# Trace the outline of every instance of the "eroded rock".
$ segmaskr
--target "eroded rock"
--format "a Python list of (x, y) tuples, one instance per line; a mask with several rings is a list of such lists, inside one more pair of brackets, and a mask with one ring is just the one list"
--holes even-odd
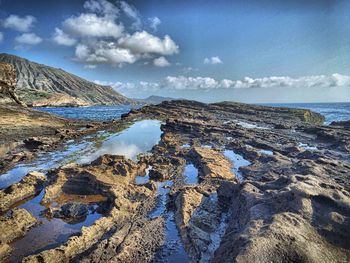
[(35, 195), (42, 189), (43, 185), (46, 180), (46, 176), (44, 174), (37, 172), (31, 172), (25, 176), (20, 182), (14, 184), (7, 188), (0, 191), (0, 200), (1, 198), (0, 207), (0, 212), (7, 211), (10, 207), (23, 200), (30, 197)]

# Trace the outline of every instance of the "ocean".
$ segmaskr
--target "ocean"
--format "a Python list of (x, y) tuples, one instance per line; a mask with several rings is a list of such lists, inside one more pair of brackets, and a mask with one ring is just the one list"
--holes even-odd
[(309, 109), (315, 112), (317, 112), (321, 114), (325, 117), (325, 124), (329, 124), (334, 121), (343, 121), (350, 120), (350, 102), (345, 102), (347, 103), (299, 103), (277, 104), (260, 104), (262, 105), (280, 107), (296, 108)]
[(120, 106), (102, 106), (80, 107), (56, 107), (34, 108), (38, 110), (45, 111), (57, 115), (67, 118), (76, 119), (87, 120), (110, 121), (120, 118), (122, 114), (129, 112), (133, 108), (138, 108), (142, 106), (128, 105), (122, 105)]
[[(90, 107), (67, 107), (45, 108), (37, 108), (37, 109), (58, 115), (67, 118), (78, 119), (91, 120), (108, 121), (120, 118), (121, 115), (130, 111), (130, 109), (139, 107), (141, 106), (94, 106)], [(350, 102), (348, 103), (306, 103), (272, 104), (260, 104), (260, 105), (280, 107), (296, 108), (300, 108), (309, 109), (315, 112), (317, 112), (325, 116), (325, 124), (329, 124), (333, 121), (341, 121), (350, 120)]]

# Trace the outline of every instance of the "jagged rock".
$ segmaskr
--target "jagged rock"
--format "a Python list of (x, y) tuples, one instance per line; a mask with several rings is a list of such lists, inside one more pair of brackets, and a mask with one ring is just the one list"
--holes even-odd
[(17, 80), (16, 76), (16, 72), (14, 68), (11, 64), (5, 63), (1, 63), (0, 61), (0, 96), (4, 97), (6, 100), (6, 97), (11, 99), (15, 101), (18, 105), (25, 106), (25, 104), (21, 101), (19, 99), (15, 93), (16, 82)]
[(23, 141), (25, 145), (25, 147), (31, 150), (36, 149), (40, 148), (38, 147), (44, 144), (40, 139), (36, 138), (28, 138)]
[(19, 182), (14, 184), (7, 188), (0, 191), (0, 200), (1, 198), (0, 207), (0, 212), (6, 211), (12, 206), (16, 203), (30, 197), (35, 195), (41, 190), (46, 179), (45, 175), (41, 173), (37, 172), (30, 172)]
[(60, 211), (59, 212), (58, 217), (75, 218), (79, 218), (88, 216), (87, 215), (89, 210), (87, 205), (86, 204), (76, 203), (67, 203), (62, 206)]
[(87, 106), (91, 106), (91, 103), (89, 103), (81, 99), (65, 94), (60, 94), (56, 93), (49, 98), (48, 99), (36, 100), (32, 102), (32, 106), (35, 107), (49, 107), (47, 106), (56, 107), (76, 107)]
[(0, 217), (0, 261), (10, 254), (11, 249), (8, 244), (16, 239), (21, 237), (26, 234), (27, 231), (34, 226), (39, 223), (37, 219), (30, 214), (27, 210), (15, 208), (16, 209), (11, 210), (8, 214)]
[[(119, 156), (105, 155), (86, 165), (70, 164), (50, 172), (43, 203), (54, 210), (69, 202), (77, 202), (89, 205), (89, 201), (83, 202), (83, 196), (100, 195), (107, 199), (106, 213), (91, 226), (82, 228), (81, 233), (72, 237), (64, 243), (25, 258), (24, 262), (155, 262), (159, 253), (170, 257), (173, 251), (164, 250), (169, 244), (182, 241), (191, 262), (345, 262), (350, 256), (349, 232), (350, 212), (349, 153), (346, 148), (350, 133), (348, 129), (322, 125), (319, 115), (306, 111), (228, 103), (207, 104), (188, 101), (173, 101), (154, 106), (148, 106), (125, 115), (121, 123), (128, 123), (137, 119), (158, 119), (163, 120), (161, 141), (148, 154), (141, 157), (137, 163)], [(189, 184), (185, 179), (184, 166), (191, 162), (199, 171), (199, 183)], [(238, 171), (223, 154), (223, 150), (232, 150), (247, 161)], [(146, 167), (152, 167), (157, 176), (150, 176), (149, 185), (137, 185), (134, 180), (136, 176), (144, 175)], [(168, 223), (172, 222), (173, 212), (180, 238), (170, 240), (165, 234), (176, 235), (174, 226), (169, 228)], [(235, 179), (232, 168), (239, 172), (243, 179), (239, 181)], [(285, 124), (288, 129), (275, 129), (279, 123)], [(151, 180), (165, 180), (161, 184)]]
[(236, 176), (233, 174), (232, 169), (233, 164), (228, 160), (224, 157), (222, 153), (212, 149), (199, 147), (194, 147), (191, 153), (200, 165), (201, 177), (217, 178), (229, 180), (237, 180)]
[(350, 127), (350, 121), (335, 121), (330, 124), (330, 125), (335, 126)]

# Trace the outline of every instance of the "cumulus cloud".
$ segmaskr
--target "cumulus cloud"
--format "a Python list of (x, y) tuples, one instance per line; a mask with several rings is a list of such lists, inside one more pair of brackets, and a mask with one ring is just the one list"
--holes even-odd
[(162, 84), (162, 86), (168, 88), (166, 89), (175, 90), (196, 90), (211, 89), (215, 89), (219, 88), (219, 83), (215, 79), (208, 77), (191, 77), (179, 76), (177, 77), (169, 76), (167, 77), (166, 77)]
[(0, 43), (2, 43), (4, 38), (4, 35), (1, 31), (0, 33)]
[(148, 18), (148, 20), (150, 27), (153, 31), (157, 31), (158, 27), (161, 23), (161, 20), (157, 17), (151, 17), (153, 18)]
[(162, 39), (145, 31), (141, 32), (136, 32), (131, 35), (127, 35), (119, 39), (118, 44), (123, 47), (127, 48), (136, 53), (151, 53), (163, 55), (171, 55), (179, 52), (179, 48), (173, 40), (167, 35)]
[(209, 58), (205, 58), (203, 62), (205, 64), (215, 65), (219, 64), (223, 64), (222, 60), (217, 56), (216, 56)]
[(127, 16), (134, 21), (131, 26), (133, 30), (140, 30), (142, 26), (141, 17), (139, 11), (133, 6), (124, 1), (121, 1), (120, 4), (121, 9), (126, 16)]
[[(86, 65), (95, 64), (109, 64), (121, 66), (125, 64), (132, 64), (139, 60), (143, 60), (144, 64), (148, 64), (152, 63), (157, 66), (166, 66), (170, 65), (165, 56), (173, 55), (179, 52), (179, 47), (170, 36), (166, 35), (162, 38), (148, 32), (142, 29), (142, 21), (141, 16), (137, 9), (133, 6), (124, 1), (118, 1), (114, 3), (106, 0), (87, 0), (84, 4), (85, 12), (79, 14), (68, 18), (63, 21), (61, 27), (55, 29), (52, 38), (58, 45), (75, 46), (75, 55), (73, 59)], [(137, 32), (130, 31), (123, 23), (122, 14), (132, 20), (132, 27)], [(152, 28), (156, 29), (160, 22), (159, 18), (155, 17), (152, 20)]]
[(42, 42), (42, 38), (33, 33), (24, 33), (21, 35), (16, 37), (15, 40), (18, 44), (29, 45), (36, 45)]
[(110, 37), (117, 38), (121, 36), (123, 32), (124, 28), (122, 24), (117, 24), (112, 20), (108, 17), (100, 17), (95, 14), (91, 13), (84, 13), (76, 17), (74, 16), (65, 20), (63, 23), (63, 27), (64, 31), (71, 35), (81, 37)]
[(69, 34), (64, 33), (61, 29), (57, 28), (55, 28), (55, 32), (52, 37), (53, 41), (59, 45), (67, 46), (71, 46), (75, 45), (77, 41), (73, 38), (68, 35)]
[(159, 83), (151, 82), (141, 81), (137, 83), (125, 82), (126, 83), (120, 82), (110, 82), (95, 80), (94, 83), (101, 85), (110, 86), (121, 94), (129, 96), (136, 96), (141, 92), (148, 92), (153, 93), (159, 91), (161, 87)]
[(127, 63), (131, 64), (135, 62), (138, 58), (135, 54), (133, 54), (130, 50), (118, 47), (115, 43), (111, 42), (100, 41), (94, 42), (91, 45), (79, 44), (76, 47), (75, 54), (76, 60), (82, 62), (86, 63), (109, 64), (117, 65), (118, 64)]
[(89, 0), (84, 3), (84, 8), (91, 12), (102, 15), (110, 17), (115, 17), (119, 14), (120, 10), (115, 5), (110, 2), (106, 0)]
[(166, 58), (162, 56), (162, 57), (157, 58), (153, 60), (153, 62), (154, 66), (161, 67), (166, 67), (171, 65), (167, 60)]
[(33, 16), (28, 15), (23, 17), (21, 17), (17, 15), (11, 15), (5, 19), (3, 23), (4, 28), (8, 28), (16, 30), (22, 32), (27, 32), (31, 30), (31, 28), (33, 28), (35, 21), (36, 23), (36, 18)]

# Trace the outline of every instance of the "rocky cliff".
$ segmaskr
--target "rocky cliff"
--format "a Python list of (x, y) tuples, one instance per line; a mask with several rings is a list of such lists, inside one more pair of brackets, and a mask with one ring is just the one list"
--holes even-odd
[(12, 65), (11, 65), (7, 63), (0, 63), (0, 101), (3, 102), (14, 101), (18, 104), (25, 106), (18, 98), (16, 94), (15, 95), (16, 80), (17, 82), (16, 76), (16, 72)]
[(19, 95), (27, 104), (31, 105), (34, 101), (46, 99), (47, 100), (58, 94), (64, 94), (71, 97), (70, 100), (79, 99), (90, 105), (96, 104), (101, 105), (109, 105), (130, 104), (134, 103), (134, 101), (123, 96), (108, 86), (101, 86), (78, 77), (63, 70), (32, 62), (26, 59), (4, 53), (0, 55), (0, 62), (11, 63), (17, 72), (17, 81), (16, 85)]

